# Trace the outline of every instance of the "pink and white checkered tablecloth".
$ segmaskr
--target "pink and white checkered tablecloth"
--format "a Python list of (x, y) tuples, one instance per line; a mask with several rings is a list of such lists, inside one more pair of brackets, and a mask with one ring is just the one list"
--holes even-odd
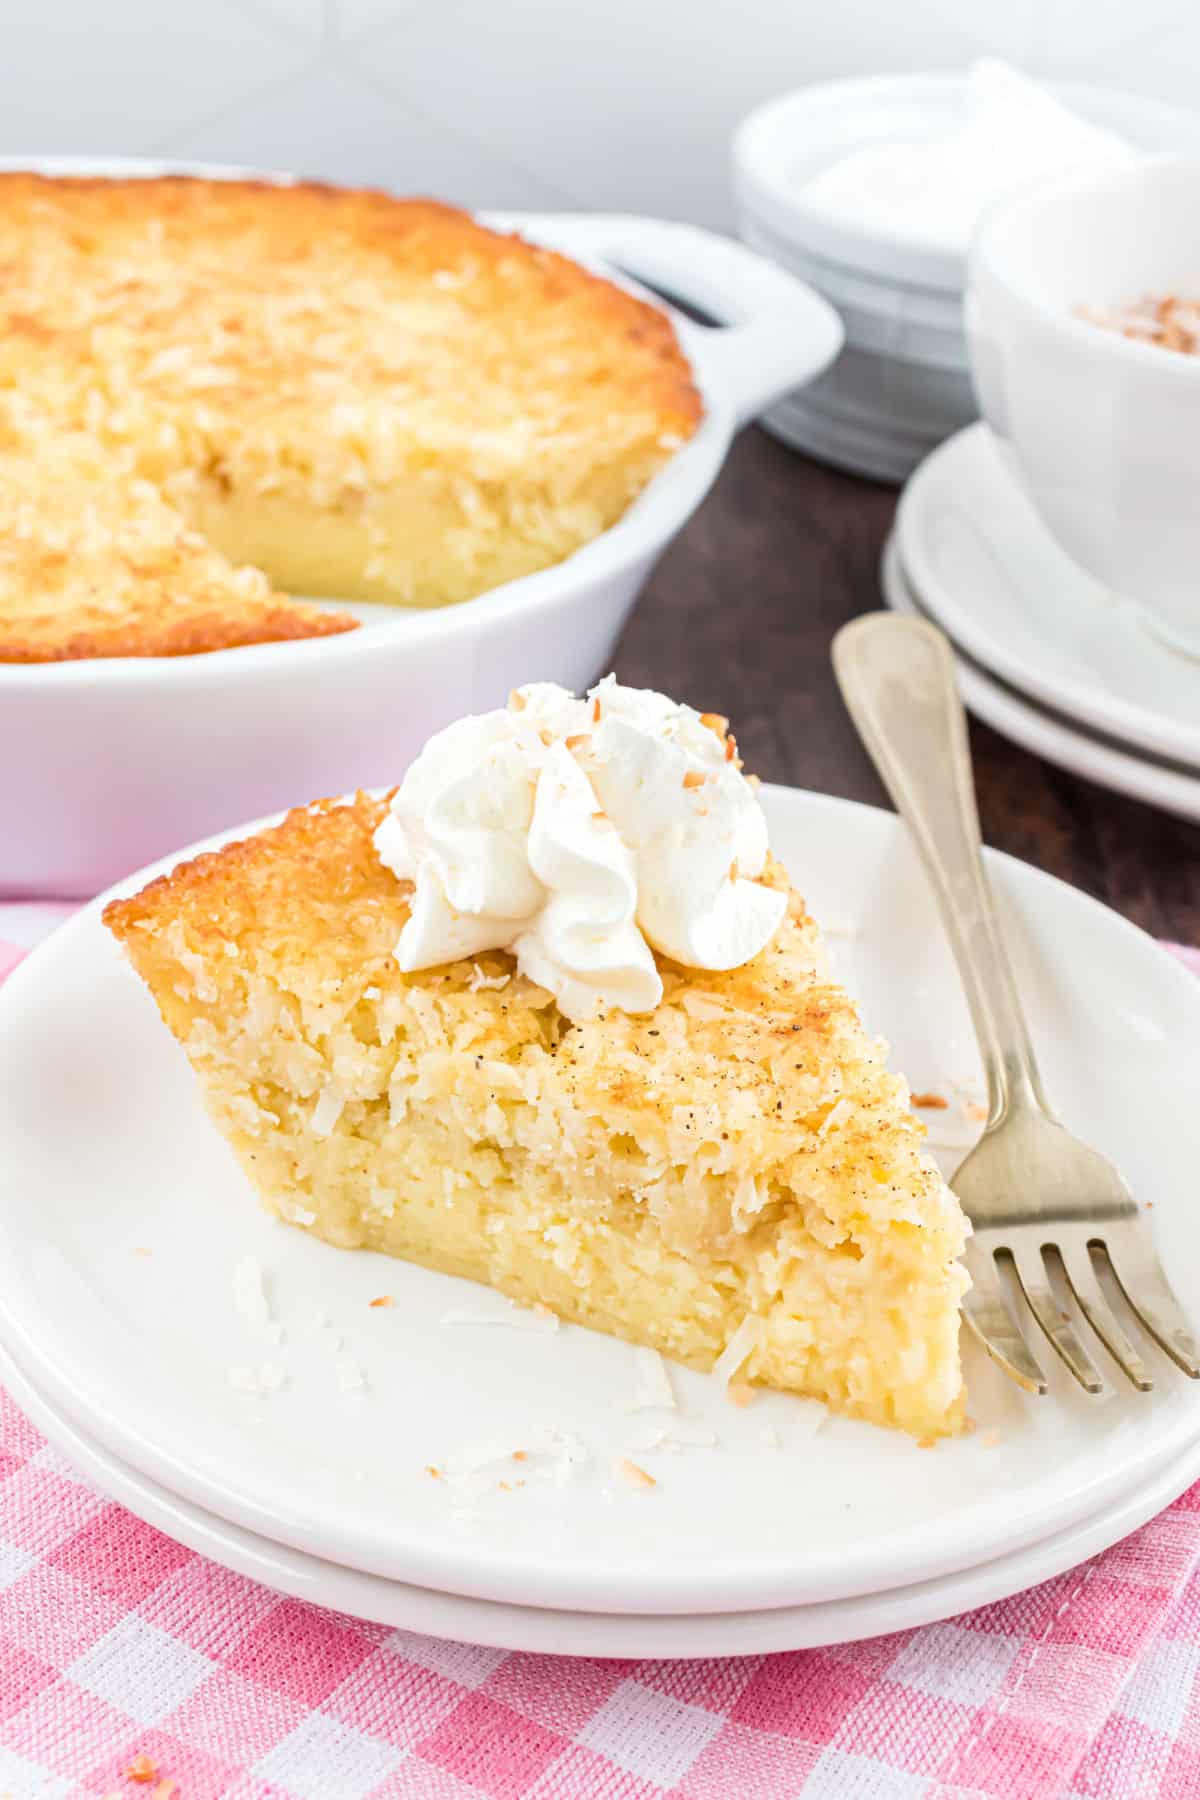
[(1200, 1483), (1133, 1536), (1079, 1568), (1016, 1597), (938, 1625), (819, 1651), (689, 1662), (584, 1661), (475, 1648), (364, 1623), (277, 1595), (186, 1550), (104, 1498), (54, 1452), (7, 1397), (0, 1393), (0, 1795), (25, 1800), (153, 1796), (153, 1800), (664, 1800), (919, 1800), (1195, 1800), (1200, 1794)]

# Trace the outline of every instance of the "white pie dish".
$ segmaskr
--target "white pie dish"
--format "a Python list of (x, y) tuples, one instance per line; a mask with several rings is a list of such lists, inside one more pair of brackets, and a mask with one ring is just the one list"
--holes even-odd
[[(485, 222), (519, 230), (609, 274), (640, 278), (723, 321), (721, 329), (675, 321), (707, 406), (703, 425), (616, 525), (566, 561), (455, 607), (417, 612), (381, 607), (353, 608), (367, 622), (346, 636), (169, 658), (112, 658), (51, 665), (0, 664), (0, 898), (37, 894), (84, 897), (177, 844), (284, 805), (297, 794), (333, 793), (395, 780), (430, 733), (456, 717), (501, 703), (512, 686), (536, 678), (578, 688), (603, 671), (634, 601), (657, 559), (709, 491), (735, 433), (769, 401), (826, 366), (841, 346), (841, 328), (832, 309), (797, 280), (729, 240), (692, 227), (621, 215), (485, 215)], [(234, 177), (255, 172), (204, 166), (27, 158), (0, 163), (58, 173), (147, 176), (167, 172)]]
[[(0, 1348), (0, 1382), (50, 1443), (95, 1486), (143, 1520), (200, 1555), (280, 1593), (397, 1630), (508, 1650), (568, 1656), (683, 1659), (767, 1654), (848, 1642), (927, 1625), (1003, 1599), (1064, 1572), (1116, 1543), (1172, 1503), (1200, 1473), (1200, 1444), (1163, 1466), (1143, 1470), (1136, 1489), (1111, 1509), (1017, 1552), (938, 1579), (846, 1600), (739, 1613), (662, 1616), (569, 1611), (486, 1601), (385, 1579), (321, 1560), (245, 1530), (174, 1495), (114, 1456), (51, 1404)], [(406, 1649), (411, 1661), (422, 1662), (421, 1646), (409, 1639)]]
[[(978, 1432), (925, 1453), (902, 1435), (827, 1416), (814, 1403), (772, 1394), (741, 1412), (711, 1377), (671, 1368), (681, 1414), (633, 1411), (636, 1357), (625, 1343), (574, 1327), (558, 1333), (446, 1322), (447, 1311), (511, 1315), (485, 1290), (384, 1257), (336, 1251), (264, 1214), (205, 1115), (188, 1065), (102, 924), (97, 901), (46, 940), (7, 980), (0, 1012), (0, 1338), (44, 1396), (112, 1453), (169, 1491), (258, 1535), (372, 1574), (485, 1599), (570, 1610), (631, 1613), (737, 1612), (845, 1598), (942, 1576), (1035, 1543), (1121, 1501), (1150, 1467), (1184, 1452), (1200, 1435), (1200, 1389), (1157, 1358), (1152, 1396), (1115, 1388), (1094, 1400), (1052, 1371), (1052, 1396), (1029, 1402), (970, 1344), (966, 1379)], [(1094, 901), (1022, 864), (991, 858), (1050, 1094), (1072, 1126), (1123, 1166), (1189, 1309), (1200, 1318), (1200, 1230), (1191, 1201), (1200, 1150), (1200, 986), (1166, 951)], [(978, 1072), (966, 1011), (930, 895), (905, 833), (892, 816), (824, 797), (770, 787), (763, 791), (774, 846), (827, 926), (847, 984), (919, 1092)], [(507, 1455), (550, 1427), (580, 1439), (591, 1459), (560, 1486), (527, 1459), (528, 1489), (470, 1491), (426, 1474), (486, 1440)], [(233, 1265), (249, 1255), (264, 1270), (283, 1345), (234, 1307)], [(650, 1427), (678, 1432), (680, 1417), (720, 1442), (677, 1452), (635, 1449), (628, 1439)], [(253, 1394), (231, 1385), (229, 1370), (281, 1362), (287, 1385)], [(629, 1453), (659, 1481), (652, 1494), (625, 1486), (615, 1464)], [(954, 1108), (935, 1123), (965, 1148), (979, 1128)], [(337, 1356), (346, 1352), (366, 1378), (363, 1392), (340, 1392)], [(322, 1306), (343, 1347), (305, 1326)]]

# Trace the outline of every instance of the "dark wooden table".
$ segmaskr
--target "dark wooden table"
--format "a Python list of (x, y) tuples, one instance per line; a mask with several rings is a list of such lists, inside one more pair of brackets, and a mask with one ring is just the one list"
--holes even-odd
[[(878, 558), (894, 512), (895, 491), (825, 469), (753, 429), (742, 434), (713, 493), (657, 569), (619, 647), (616, 670), (625, 682), (657, 687), (699, 706), (730, 714), (748, 767), (769, 779), (886, 806), (883, 790), (842, 707), (828, 659), (831, 639), (844, 620), (880, 606)], [(1066, 774), (972, 721), (972, 740), (985, 840), (1093, 894), (1156, 935), (1200, 945), (1200, 828)]]

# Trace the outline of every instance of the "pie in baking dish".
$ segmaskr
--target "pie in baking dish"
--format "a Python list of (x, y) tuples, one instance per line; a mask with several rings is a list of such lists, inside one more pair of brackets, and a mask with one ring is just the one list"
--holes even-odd
[(701, 405), (671, 323), (661, 311), (545, 249), (487, 230), (454, 208), (363, 191), (191, 179), (85, 180), (0, 174), (0, 532), (0, 658), (32, 662), (111, 654), (159, 655), (352, 629), (355, 619), (288, 602), (286, 594), (427, 607), (457, 602), (560, 561), (613, 524), (700, 420)]
[[(528, 872), (491, 827), (518, 790), (494, 784), (478, 803), (445, 773), (463, 754), (495, 775), (516, 739), (486, 715), (440, 735), (399, 793), (443, 783), (415, 884), (387, 864), (396, 801), (364, 796), (297, 809), (276, 827), (185, 864), (104, 913), (198, 1074), (208, 1107), (268, 1209), (334, 1245), (367, 1247), (473, 1280), (700, 1368), (740, 1364), (744, 1380), (820, 1397), (842, 1412), (921, 1435), (956, 1433), (964, 1421), (958, 1335), (965, 1219), (929, 1156), (905, 1086), (826, 967), (819, 931), (776, 861), (718, 875), (773, 927), (763, 948), (737, 968), (691, 968), (637, 939), (586, 925), (586, 900), (613, 922), (622, 847), (637, 842), (610, 796), (589, 815), (614, 854), (584, 890), (569, 869), (558, 887), (552, 859), (584, 856), (585, 811), (562, 823), (575, 773), (593, 753), (578, 731), (536, 733), (551, 744), (543, 782), (562, 781), (562, 794), (539, 789), (528, 843), (551, 897), (535, 920), (519, 893)], [(426, 891), (427, 854), (453, 860), (455, 844), (470, 851), (464, 879), (526, 908), (513, 951), (478, 947), (491, 928)], [(694, 726), (657, 805), (713, 822), (725, 804), (718, 762), (703, 760)], [(641, 795), (670, 726), (653, 723), (620, 752)], [(688, 928), (689, 953), (715, 959), (712, 913)], [(638, 848), (646, 931), (669, 938), (670, 919), (660, 926)], [(675, 836), (676, 852), (697, 888), (704, 883), (696, 842)], [(592, 696), (597, 744), (605, 710), (631, 692), (605, 684)], [(454, 945), (462, 948), (429, 967), (405, 968)]]

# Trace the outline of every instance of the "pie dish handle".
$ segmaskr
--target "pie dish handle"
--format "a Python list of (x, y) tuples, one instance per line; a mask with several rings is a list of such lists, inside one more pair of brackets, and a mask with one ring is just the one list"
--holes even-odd
[(687, 347), (695, 351), (699, 374), (729, 401), (740, 427), (793, 388), (807, 383), (829, 366), (841, 349), (845, 333), (836, 311), (810, 287), (741, 243), (699, 227), (642, 216), (613, 214), (532, 214), (505, 218), (503, 223), (570, 255), (596, 260), (717, 321), (714, 326), (690, 325)]

